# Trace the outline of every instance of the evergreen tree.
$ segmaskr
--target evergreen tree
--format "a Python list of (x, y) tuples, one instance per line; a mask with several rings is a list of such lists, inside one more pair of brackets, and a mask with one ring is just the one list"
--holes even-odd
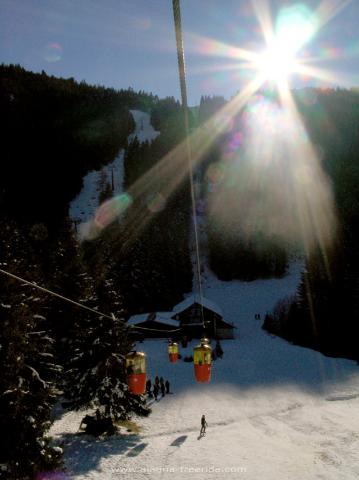
[(130, 393), (126, 381), (125, 356), (131, 349), (132, 345), (128, 338), (127, 329), (122, 319), (92, 316), (75, 323), (72, 335), (72, 343), (73, 355), (67, 366), (65, 393), (71, 407), (76, 409), (84, 407), (96, 407), (101, 419), (106, 418), (112, 421), (129, 418), (132, 413), (147, 415), (150, 411), (145, 402), (145, 398), (141, 396), (136, 396)]
[[(0, 429), (5, 440), (0, 451), (0, 463), (3, 467), (2, 472), (3, 478), (13, 479), (32, 479), (37, 472), (50, 470), (59, 464), (62, 452), (60, 448), (51, 446), (47, 433), (51, 424), (50, 413), (57, 396), (56, 383), (60, 368), (55, 361), (53, 340), (48, 333), (48, 320), (45, 316), (47, 296), (30, 286), (21, 284), (16, 280), (5, 278), (0, 284), (1, 303), (0, 308), (0, 360), (2, 367), (2, 374), (0, 378)], [(40, 281), (41, 273), (37, 264), (33, 263), (24, 268), (27, 259), (26, 254), (29, 250), (26, 239), (13, 223), (7, 222), (3, 227), (0, 242), (1, 267), (19, 275), (26, 272), (33, 281)], [(25, 252), (25, 258), (19, 255), (20, 252)]]

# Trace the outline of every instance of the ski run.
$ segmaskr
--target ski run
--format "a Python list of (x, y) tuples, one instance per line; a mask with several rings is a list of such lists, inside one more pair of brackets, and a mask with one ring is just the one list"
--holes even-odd
[[(101, 480), (128, 478), (136, 480), (169, 478), (174, 480), (188, 478), (199, 480), (227, 478), (253, 480), (323, 479), (328, 480), (356, 480), (359, 476), (359, 397), (358, 365), (352, 361), (325, 357), (317, 352), (290, 344), (265, 332), (261, 327), (266, 312), (271, 310), (279, 299), (295, 293), (303, 267), (302, 258), (293, 258), (287, 275), (280, 279), (221, 282), (204, 266), (203, 295), (222, 309), (224, 321), (235, 324), (235, 339), (222, 341), (223, 357), (213, 362), (211, 384), (197, 384), (194, 379), (193, 364), (184, 362), (183, 358), (192, 354), (192, 348), (199, 342), (193, 342), (180, 351), (182, 359), (174, 365), (168, 362), (167, 342), (163, 340), (146, 340), (139, 346), (147, 355), (147, 376), (152, 379), (157, 375), (169, 380), (172, 393), (156, 402), (149, 398), (153, 413), (147, 418), (133, 418), (131, 422), (120, 427), (120, 433), (111, 437), (95, 438), (79, 432), (79, 424), (86, 412), (66, 412), (57, 407), (56, 419), (50, 432), (56, 444), (63, 445), (67, 478), (76, 480), (91, 479)], [(98, 205), (91, 202), (95, 190), (96, 180), (85, 177), (83, 190), (73, 203), (70, 210), (75, 216), (84, 211), (81, 221), (88, 221)], [(148, 115), (138, 112), (134, 116), (139, 131), (149, 131), (151, 140), (155, 135), (150, 128)], [(206, 436), (199, 437), (201, 414), (205, 414), (208, 424)], [(121, 163), (122, 151), (115, 161)], [(254, 319), (260, 313), (261, 319)]]

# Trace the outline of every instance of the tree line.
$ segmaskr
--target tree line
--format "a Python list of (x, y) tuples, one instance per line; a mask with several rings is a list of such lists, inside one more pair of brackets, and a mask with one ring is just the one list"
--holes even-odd
[(359, 175), (359, 95), (357, 90), (338, 89), (318, 90), (313, 88), (295, 92), (296, 103), (304, 121), (312, 143), (320, 146), (322, 153), (322, 165), (330, 179), (334, 194), (338, 224), (333, 233), (333, 241), (329, 248), (323, 248), (319, 245), (306, 256), (305, 267), (297, 293), (294, 297), (280, 301), (273, 311), (267, 314), (264, 324), (264, 328), (294, 343), (316, 349), (327, 355), (359, 359), (358, 339), (359, 331), (358, 321), (359, 305), (359, 256), (357, 247), (359, 239), (359, 193), (358, 189)]

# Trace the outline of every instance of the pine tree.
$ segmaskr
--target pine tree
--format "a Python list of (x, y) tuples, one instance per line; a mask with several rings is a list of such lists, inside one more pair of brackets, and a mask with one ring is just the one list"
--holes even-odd
[[(39, 471), (50, 470), (59, 464), (62, 452), (60, 448), (51, 446), (47, 433), (51, 424), (50, 417), (51, 409), (56, 399), (56, 391), (55, 382), (61, 368), (54, 362), (53, 340), (48, 334), (47, 318), (44, 316), (46, 295), (27, 285), (23, 285), (16, 280), (6, 278), (1, 284), (0, 323), (0, 360), (2, 367), (2, 373), (0, 377), (0, 429), (2, 436), (6, 440), (0, 450), (0, 461), (3, 478), (13, 479), (30, 479)], [(14, 224), (9, 223), (1, 229), (3, 234), (0, 241), (1, 267), (18, 275), (25, 266), (25, 259), (18, 255), (21, 251), (29, 252), (27, 241)], [(39, 281), (40, 272), (38, 265), (33, 263), (25, 270), (34, 280)]]
[[(68, 406), (77, 409), (84, 407), (96, 407), (99, 420), (107, 419), (111, 422), (129, 418), (132, 413), (147, 415), (150, 411), (146, 405), (144, 396), (136, 396), (130, 393), (126, 381), (125, 356), (133, 347), (128, 335), (128, 328), (121, 317), (120, 303), (117, 294), (114, 289), (112, 280), (108, 279), (98, 284), (96, 294), (92, 296), (92, 300), (107, 316), (86, 315), (78, 316), (70, 335), (70, 340), (73, 353), (66, 366), (65, 383), (65, 396), (69, 401)], [(116, 315), (110, 315), (111, 306)]]

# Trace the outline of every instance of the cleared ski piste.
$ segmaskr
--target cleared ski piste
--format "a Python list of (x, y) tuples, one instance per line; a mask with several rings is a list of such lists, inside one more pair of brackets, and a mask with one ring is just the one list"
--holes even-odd
[[(89, 222), (94, 216), (96, 211), (99, 206), (99, 194), (106, 183), (113, 184), (114, 189), (112, 194), (115, 196), (123, 192), (124, 164), (124, 150), (120, 149), (114, 161), (98, 170), (93, 170), (83, 177), (83, 187), (77, 196), (70, 202), (69, 209), (69, 218), (76, 223), (79, 237), (83, 238), (87, 236)], [(128, 142), (133, 141), (137, 137), (140, 143), (147, 141), (151, 142), (161, 133), (154, 130), (150, 122), (150, 114), (137, 110), (130, 110), (136, 124), (134, 132), (128, 136)]]
[[(137, 434), (121, 429), (119, 435), (102, 439), (77, 434), (83, 412), (62, 413), (50, 432), (57, 442), (64, 442), (66, 471), (70, 479), (111, 479), (127, 477), (133, 479), (163, 478), (182, 479), (232, 478), (277, 480), (282, 479), (357, 479), (359, 475), (359, 395), (358, 366), (353, 361), (329, 358), (311, 350), (292, 345), (261, 330), (262, 321), (254, 320), (255, 313), (264, 314), (273, 307), (277, 300), (294, 292), (299, 281), (302, 261), (292, 261), (289, 274), (281, 279), (261, 280), (250, 282), (220, 282), (206, 268), (205, 275), (204, 295), (222, 308), (225, 320), (236, 324), (237, 339), (222, 342), (224, 357), (214, 362), (211, 384), (196, 384), (193, 373), (193, 364), (180, 361), (176, 364), (169, 364), (166, 341), (159, 340), (146, 341), (138, 347), (147, 353), (148, 376), (153, 380), (156, 374), (170, 381), (173, 394), (152, 403), (153, 413), (147, 418), (134, 418), (141, 431)], [(206, 437), (199, 439), (200, 419), (202, 414), (206, 415), (208, 424)], [(182, 356), (191, 354), (194, 342), (185, 349), (181, 349)]]

